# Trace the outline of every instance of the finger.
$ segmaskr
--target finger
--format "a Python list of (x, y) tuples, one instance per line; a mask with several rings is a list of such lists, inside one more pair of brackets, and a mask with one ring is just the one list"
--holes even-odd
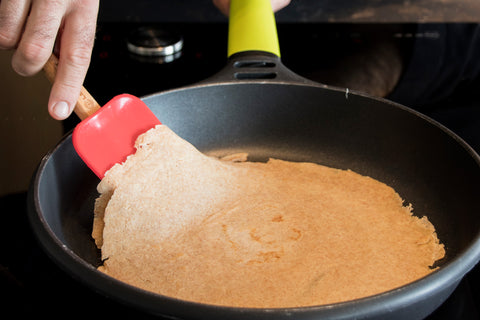
[(26, 23), (25, 28), (17, 48), (12, 58), (12, 66), (17, 73), (27, 76), (32, 75), (41, 70), (51, 54), (54, 45), (58, 30), (61, 24), (66, 9), (64, 1), (37, 0), (32, 3), (31, 10)]
[[(231, 0), (213, 0), (213, 4), (225, 15), (227, 16), (229, 15), (230, 1)], [(290, 3), (290, 0), (271, 0), (271, 3), (273, 11), (276, 12), (285, 7)]]
[(11, 49), (15, 48), (20, 38), (30, 7), (30, 0), (2, 0), (0, 3), (0, 49)]
[(64, 27), (62, 31), (62, 36), (60, 40), (60, 53), (57, 74), (52, 88), (48, 105), (49, 111), (52, 117), (59, 120), (67, 118), (72, 112), (77, 100), (90, 63), (91, 54), (93, 46), (96, 28), (96, 21), (98, 10), (98, 0), (86, 0), (84, 1), (77, 1), (74, 9), (65, 18)]
[(230, 0), (213, 0), (213, 4), (225, 15), (228, 16), (229, 14)]
[(271, 0), (272, 8), (274, 12), (276, 12), (290, 4), (290, 0)]

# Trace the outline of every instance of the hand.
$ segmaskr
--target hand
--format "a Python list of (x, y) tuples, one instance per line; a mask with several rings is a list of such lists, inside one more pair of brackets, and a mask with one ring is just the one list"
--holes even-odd
[[(224, 14), (227, 16), (229, 15), (230, 1), (231, 0), (213, 0), (214, 5)], [(290, 0), (271, 0), (272, 8), (274, 12), (276, 12), (285, 7), (290, 3)]]
[(56, 78), (51, 90), (48, 106), (49, 113), (54, 118), (60, 120), (67, 118), (72, 112), (78, 98), (90, 61), (93, 45), (99, 4), (99, 0), (0, 0), (0, 49), (15, 49), (12, 59), (12, 67), (19, 74), (25, 76), (33, 75), (40, 71), (43, 67), (55, 48), (59, 56), (59, 63)]

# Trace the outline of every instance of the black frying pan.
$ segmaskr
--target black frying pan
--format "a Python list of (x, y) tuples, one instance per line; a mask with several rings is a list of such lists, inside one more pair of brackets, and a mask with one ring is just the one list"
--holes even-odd
[(35, 234), (51, 258), (73, 276), (101, 293), (151, 313), (181, 318), (234, 319), (246, 318), (267, 319), (355, 318), (360, 319), (421, 319), (433, 311), (450, 295), (462, 278), (480, 260), (480, 157), (461, 139), (443, 126), (415, 111), (394, 103), (311, 82), (295, 75), (284, 67), (277, 56), (263, 52), (234, 53), (224, 70), (213, 78), (197, 85), (147, 96), (144, 100), (162, 122), (206, 154), (219, 155), (242, 151), (248, 152), (252, 161), (263, 161), (270, 157), (296, 161), (309, 161), (343, 169), (347, 168), (382, 181), (395, 188), (406, 201), (413, 204), (415, 215), (427, 215), (436, 228), (439, 237), (446, 247), (446, 257), (437, 263), (440, 269), (417, 281), (394, 290), (370, 297), (326, 306), (278, 309), (257, 309), (224, 307), (188, 302), (148, 292), (118, 281), (96, 270), (100, 263), (99, 254), (90, 235), (98, 179), (83, 163), (72, 148), (71, 135), (67, 135), (41, 162), (29, 192), (30, 220)]

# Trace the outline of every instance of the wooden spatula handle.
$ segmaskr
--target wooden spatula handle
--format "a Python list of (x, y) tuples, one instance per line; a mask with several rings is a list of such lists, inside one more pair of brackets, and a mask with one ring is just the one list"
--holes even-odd
[[(74, 111), (81, 120), (83, 120), (98, 110), (100, 106), (87, 90), (82, 86), (81, 90), (80, 95), (75, 106)], [(43, 69), (48, 79), (53, 83), (57, 72), (58, 60), (56, 56), (52, 54)]]

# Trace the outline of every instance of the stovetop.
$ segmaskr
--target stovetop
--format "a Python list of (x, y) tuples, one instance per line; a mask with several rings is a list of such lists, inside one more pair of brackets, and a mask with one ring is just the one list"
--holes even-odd
[[(437, 83), (431, 83), (431, 96), (421, 92), (416, 92), (407, 86), (416, 73), (410, 65), (423, 65), (412, 49), (418, 42), (426, 47), (438, 45), (450, 28), (443, 25), (379, 25), (282, 24), (278, 26), (283, 64), (301, 75), (329, 84), (339, 80), (331, 65), (342, 65), (340, 60), (352, 52), (360, 52), (376, 43), (386, 41), (394, 44), (404, 62), (404, 70), (394, 91), (388, 95), (400, 102), (411, 100), (410, 105), (430, 115), (454, 130), (475, 148), (480, 151), (480, 99), (476, 93), (479, 86), (480, 61), (474, 65), (470, 56), (459, 57), (460, 69), (466, 64), (470, 73), (462, 72), (448, 90)], [(40, 248), (28, 225), (26, 207), (26, 192), (0, 197), (0, 212), (4, 215), (0, 228), (0, 280), (4, 298), (0, 315), (14, 314), (58, 318), (73, 314), (78, 317), (99, 318), (121, 316), (149, 319), (153, 317), (131, 308), (91, 290), (59, 269)], [(145, 26), (132, 23), (107, 23), (99, 27), (91, 65), (85, 85), (101, 105), (117, 94), (126, 92), (141, 96), (194, 83), (212, 76), (226, 64), (227, 25), (223, 24), (203, 24), (175, 23), (147, 26), (161, 29), (182, 37), (184, 42), (182, 53), (167, 62), (139, 57), (127, 51), (126, 40), (132, 31)], [(480, 299), (480, 267), (476, 266), (463, 280), (448, 300), (427, 319), (480, 319), (480, 309), (476, 304)], [(480, 52), (480, 41), (477, 25), (465, 25), (463, 31), (467, 30), (473, 37), (463, 52)], [(73, 118), (64, 122), (66, 132), (78, 121)], [(436, 92), (449, 92), (440, 99)], [(452, 79), (452, 71), (445, 78)]]

